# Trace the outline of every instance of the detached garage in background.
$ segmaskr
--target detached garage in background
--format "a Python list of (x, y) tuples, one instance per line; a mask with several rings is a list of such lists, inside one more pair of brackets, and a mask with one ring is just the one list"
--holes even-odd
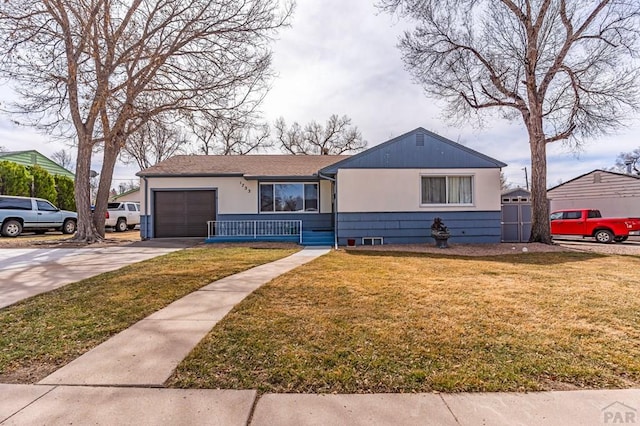
[(546, 192), (550, 203), (550, 211), (566, 209), (599, 209), (604, 217), (640, 217), (640, 176), (596, 169), (552, 188)]

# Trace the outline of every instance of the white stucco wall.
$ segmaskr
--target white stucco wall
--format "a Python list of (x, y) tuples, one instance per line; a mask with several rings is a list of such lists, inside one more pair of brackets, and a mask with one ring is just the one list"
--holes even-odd
[[(218, 214), (253, 214), (257, 213), (258, 205), (258, 181), (250, 181), (240, 177), (157, 177), (147, 179), (150, 190), (174, 189), (187, 190), (204, 189), (213, 190), (217, 190), (217, 198), (218, 202), (217, 211)], [(141, 196), (141, 212), (147, 212), (145, 204), (147, 201), (151, 202), (150, 195), (150, 191), (148, 197)], [(143, 189), (145, 180), (141, 179)]]
[[(174, 189), (184, 190), (195, 189), (216, 189), (218, 203), (217, 214), (254, 214), (258, 213), (259, 198), (258, 181), (235, 177), (156, 177), (147, 179), (150, 190)], [(332, 203), (332, 189), (330, 181), (324, 180), (320, 182), (320, 213), (331, 213)], [(141, 212), (145, 212), (145, 202), (151, 202), (150, 193), (145, 200), (144, 193), (140, 194)], [(144, 188), (144, 180), (140, 179), (143, 190)]]
[[(338, 171), (338, 212), (401, 212), (474, 210), (483, 211), (497, 211), (501, 210), (500, 199), (500, 169), (344, 169)], [(421, 178), (425, 175), (468, 175), (473, 176), (473, 206), (421, 206)]]
[(123, 202), (140, 202), (141, 194), (141, 190), (137, 190), (132, 192), (125, 195), (116, 196), (110, 198), (114, 201)]
[(320, 213), (332, 213), (332, 182), (327, 180), (320, 180), (320, 186), (319, 190), (320, 194)]

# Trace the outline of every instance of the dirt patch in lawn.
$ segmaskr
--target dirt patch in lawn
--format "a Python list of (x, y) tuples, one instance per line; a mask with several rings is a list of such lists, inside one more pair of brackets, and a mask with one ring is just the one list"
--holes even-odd
[(0, 249), (5, 248), (60, 248), (105, 247), (127, 245), (141, 240), (139, 231), (130, 231), (126, 232), (105, 232), (105, 241), (88, 245), (83, 243), (79, 243), (71, 240), (72, 236), (59, 233), (48, 233), (41, 235), (27, 233), (15, 238), (0, 237)]
[(373, 246), (366, 246), (346, 247), (345, 249), (349, 251), (364, 251), (397, 252), (429, 253), (447, 256), (492, 256), (530, 253), (564, 252), (573, 250), (574, 249), (555, 244), (527, 243), (501, 243), (499, 244), (450, 244), (448, 248), (440, 248), (436, 247), (432, 244), (388, 244)]

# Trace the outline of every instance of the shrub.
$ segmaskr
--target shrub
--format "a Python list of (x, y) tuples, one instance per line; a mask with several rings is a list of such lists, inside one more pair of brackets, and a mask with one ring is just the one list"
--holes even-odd
[(45, 199), (55, 204), (57, 203), (57, 192), (54, 178), (51, 174), (41, 167), (37, 165), (29, 166), (29, 170), (33, 178), (33, 187), (32, 196)]
[(57, 206), (61, 209), (73, 211), (76, 211), (75, 197), (74, 186), (74, 181), (70, 178), (66, 176), (59, 175), (55, 175), (55, 182), (58, 196), (57, 197)]
[(31, 186), (32, 178), (26, 167), (9, 161), (0, 161), (0, 194), (6, 195), (23, 196), (31, 196)]

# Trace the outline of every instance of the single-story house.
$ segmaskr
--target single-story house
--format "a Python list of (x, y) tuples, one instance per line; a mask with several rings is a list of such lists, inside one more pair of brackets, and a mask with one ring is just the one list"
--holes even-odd
[(600, 210), (603, 216), (610, 217), (640, 217), (640, 176), (596, 169), (549, 189), (546, 194), (550, 204), (550, 211), (565, 209), (583, 208), (596, 209)]
[(110, 201), (115, 202), (140, 202), (140, 197), (141, 195), (139, 186), (137, 187), (116, 195), (110, 197)]
[(28, 150), (24, 151), (12, 151), (0, 152), (0, 161), (8, 161), (25, 166), (37, 165), (41, 167), (51, 174), (54, 175), (59, 175), (66, 176), (72, 179), (76, 179), (74, 173), (61, 166), (57, 163), (35, 150)]
[(299, 240), (303, 244), (340, 244), (425, 243), (431, 241), (430, 228), (435, 217), (440, 217), (451, 232), (453, 243), (498, 243), (501, 239), (501, 202), (500, 171), (506, 164), (421, 128), (412, 131), (352, 156), (266, 155), (224, 156), (176, 156), (137, 173), (141, 178), (141, 233), (143, 238), (201, 236), (213, 242), (280, 237)]

